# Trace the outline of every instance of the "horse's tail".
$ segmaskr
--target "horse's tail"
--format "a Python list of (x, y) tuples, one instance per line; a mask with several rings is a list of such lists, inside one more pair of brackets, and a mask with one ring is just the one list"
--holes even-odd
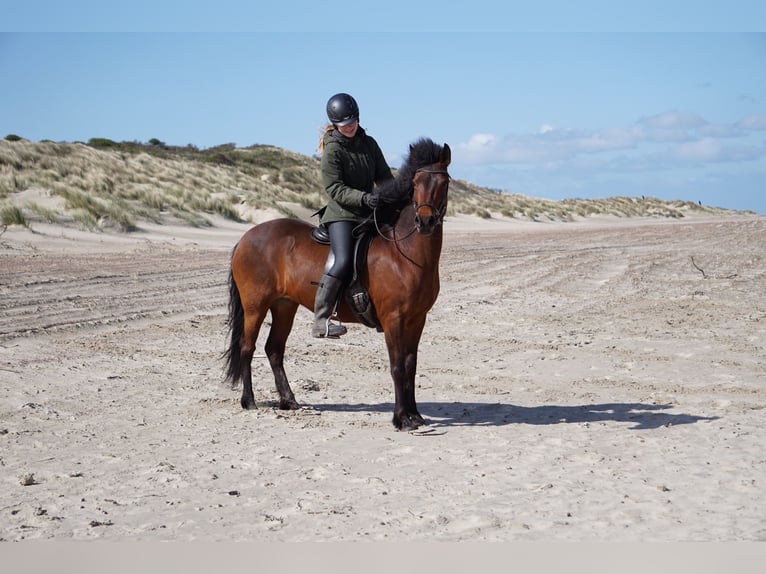
[(244, 313), (238, 288), (234, 279), (232, 271), (230, 269), (229, 278), (229, 301), (228, 308), (229, 312), (228, 321), (230, 336), (230, 340), (229, 347), (223, 352), (223, 358), (226, 364), (225, 368), (226, 372), (225, 381), (228, 381), (233, 387), (237, 385), (241, 378), (242, 372), (242, 365), (240, 356), (241, 340), (244, 328)]

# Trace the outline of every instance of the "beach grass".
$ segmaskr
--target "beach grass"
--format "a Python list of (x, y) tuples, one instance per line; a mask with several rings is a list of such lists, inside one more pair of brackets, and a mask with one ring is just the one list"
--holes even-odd
[[(105, 138), (93, 138), (86, 143), (31, 142), (15, 136), (0, 140), (0, 199), (3, 203), (3, 225), (26, 225), (37, 220), (75, 225), (94, 230), (110, 227), (127, 232), (139, 229), (142, 221), (208, 226), (213, 215), (236, 221), (250, 221), (254, 210), (270, 210), (287, 217), (297, 217), (290, 205), (318, 210), (327, 200), (321, 185), (318, 159), (267, 145), (258, 145), (242, 148), (227, 144), (201, 150), (191, 145), (183, 147), (168, 146), (154, 137), (148, 143), (115, 141)], [(554, 201), (485, 188), (462, 180), (452, 180), (448, 215), (472, 215), (483, 219), (504, 218), (534, 221), (569, 221), (596, 216), (681, 218), (691, 213), (704, 214), (728, 213), (732, 211), (689, 202), (619, 196), (603, 199), (570, 199)], [(59, 202), (55, 207), (43, 205), (30, 191)]]

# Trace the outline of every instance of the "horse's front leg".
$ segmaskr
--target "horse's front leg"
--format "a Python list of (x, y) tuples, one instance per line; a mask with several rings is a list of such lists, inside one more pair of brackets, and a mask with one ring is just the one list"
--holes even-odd
[(426, 423), (417, 408), (415, 397), (415, 377), (417, 361), (417, 348), (407, 353), (392, 366), (392, 376), (394, 380), (395, 392), (395, 408), (392, 422), (397, 429), (407, 431), (415, 430)]
[(422, 325), (420, 330), (408, 337), (406, 332), (402, 333), (402, 337), (397, 338), (386, 333), (386, 337), (389, 353), (391, 371), (395, 392), (395, 408), (392, 422), (397, 429), (407, 431), (414, 430), (426, 423), (418, 411), (415, 396), (415, 382), (417, 366), (417, 355), (419, 338), (422, 330)]

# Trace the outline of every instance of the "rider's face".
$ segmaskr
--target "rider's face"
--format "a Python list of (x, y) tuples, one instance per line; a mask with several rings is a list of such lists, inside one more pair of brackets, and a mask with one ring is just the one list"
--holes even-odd
[(350, 138), (354, 136), (358, 128), (359, 123), (357, 119), (349, 124), (342, 126), (337, 126), (338, 131), (345, 137)]

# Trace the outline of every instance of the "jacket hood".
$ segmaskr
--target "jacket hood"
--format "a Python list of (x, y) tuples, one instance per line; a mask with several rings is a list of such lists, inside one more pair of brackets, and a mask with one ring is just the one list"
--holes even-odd
[(344, 146), (349, 145), (354, 141), (358, 141), (364, 138), (366, 134), (365, 130), (360, 126), (352, 138), (348, 138), (344, 136), (336, 129), (327, 132), (324, 137), (324, 143), (326, 145), (332, 142), (336, 142)]

